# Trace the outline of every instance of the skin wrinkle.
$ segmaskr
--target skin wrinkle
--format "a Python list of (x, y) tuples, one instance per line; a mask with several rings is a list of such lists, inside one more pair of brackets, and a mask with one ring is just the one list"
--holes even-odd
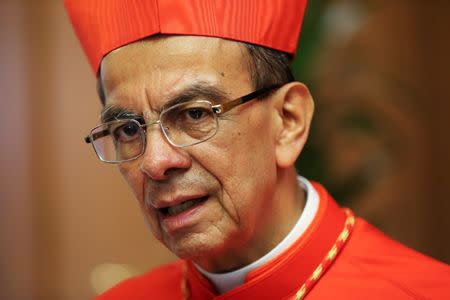
[[(217, 232), (221, 233), (222, 234), (223, 232), (218, 225), (215, 224), (210, 221), (212, 227), (217, 230)], [(199, 256), (194, 259), (198, 261), (198, 262), (202, 263), (203, 259), (202, 256)], [(222, 221), (225, 217), (225, 213), (223, 210), (221, 219)], [(235, 269), (230, 269), (226, 270), (222, 270), (222, 272), (228, 272), (233, 270)], [(220, 259), (220, 251), (218, 255), (215, 256), (219, 259)], [(212, 265), (208, 267), (211, 268), (216, 268), (216, 266)], [(207, 265), (206, 262), (203, 262), (203, 263)], [(237, 244), (235, 247), (236, 247), (239, 245)]]
[[(298, 189), (293, 172), (294, 182), (281, 184), (277, 176), (276, 138), (279, 134), (280, 122), (272, 122), (275, 105), (281, 99), (282, 93), (273, 93), (264, 101), (249, 102), (232, 110), (219, 120), (219, 130), (213, 138), (204, 143), (184, 148), (176, 148), (169, 144), (160, 131), (147, 131), (149, 144), (144, 155), (135, 160), (119, 165), (119, 169), (135, 194), (153, 232), (171, 251), (182, 258), (195, 259), (204, 269), (217, 272), (234, 269), (253, 261), (267, 252), (282, 239), (301, 210), (298, 199), (291, 199), (292, 189)], [(242, 52), (242, 44), (212, 38), (178, 37), (153, 40), (138, 45), (130, 44), (104, 58), (101, 69), (108, 103), (132, 108), (138, 112), (154, 111), (178, 91), (197, 82), (204, 81), (216, 86), (226, 93), (231, 100), (253, 91), (253, 85)], [(174, 197), (180, 195), (200, 193), (210, 195), (210, 199), (200, 207), (201, 217), (193, 224), (173, 232), (167, 231), (154, 207), (160, 202)], [(274, 231), (273, 224), (280, 225), (281, 230)], [(266, 139), (259, 138), (262, 131)], [(225, 77), (220, 76), (220, 72), (227, 73)], [(285, 190), (278, 190), (279, 184)]]

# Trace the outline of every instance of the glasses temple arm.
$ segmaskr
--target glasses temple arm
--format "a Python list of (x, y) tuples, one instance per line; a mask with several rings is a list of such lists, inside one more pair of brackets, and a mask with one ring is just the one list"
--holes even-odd
[(98, 139), (108, 135), (110, 134), (109, 130), (103, 130), (98, 132), (97, 132), (93, 134), (89, 135), (84, 138), (85, 143), (91, 143)]
[(260, 89), (242, 97), (222, 104), (216, 105), (213, 106), (213, 108), (214, 112), (220, 114), (225, 112), (239, 105), (247, 102), (256, 98), (263, 96), (272, 91), (282, 86), (283, 85), (276, 84), (278, 85), (273, 85)]

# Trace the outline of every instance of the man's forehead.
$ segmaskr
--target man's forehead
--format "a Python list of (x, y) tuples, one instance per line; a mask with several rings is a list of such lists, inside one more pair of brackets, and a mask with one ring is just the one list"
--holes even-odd
[(193, 85), (201, 84), (223, 88), (232, 85), (231, 81), (238, 79), (244, 85), (250, 82), (247, 53), (245, 46), (241, 43), (218, 38), (190, 36), (159, 36), (142, 40), (117, 49), (110, 53), (103, 59), (101, 67), (101, 81), (109, 99), (113, 90), (112, 100), (123, 103), (130, 102), (125, 98), (136, 97), (136, 87), (145, 89), (145, 95), (141, 94), (140, 98), (155, 99), (168, 99)]
[[(221, 61), (225, 60), (234, 61), (239, 64), (247, 59), (247, 51), (242, 43), (213, 37), (193, 36), (161, 35), (154, 37), (150, 37), (121, 47), (112, 51), (103, 58), (102, 63), (102, 69), (106, 61), (115, 60), (118, 58), (127, 58), (151, 60), (154, 65), (173, 65), (184, 61), (188, 58), (197, 59), (201, 58), (197, 63), (206, 62), (221, 62), (214, 59), (218, 56), (221, 56)], [(144, 61), (139, 63), (146, 63)]]
[(105, 86), (116, 85), (119, 81), (124, 82), (131, 79), (138, 80), (137, 76), (146, 76), (149, 81), (165, 81), (160, 84), (176, 85), (178, 80), (185, 80), (189, 77), (202, 76), (199, 80), (206, 81), (217, 79), (217, 73), (224, 77), (235, 72), (247, 72), (249, 67), (248, 52), (242, 43), (216, 38), (192, 36), (159, 36), (146, 39), (124, 46), (109, 53), (102, 61), (100, 75)]

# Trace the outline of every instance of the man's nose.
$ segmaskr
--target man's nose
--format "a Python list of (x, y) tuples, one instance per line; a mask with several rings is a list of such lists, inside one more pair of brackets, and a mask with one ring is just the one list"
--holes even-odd
[(161, 131), (157, 126), (148, 128), (147, 133), (147, 143), (145, 152), (140, 167), (142, 171), (153, 180), (160, 181), (168, 179), (171, 174), (184, 169), (188, 169), (191, 165), (191, 158), (187, 152), (170, 144)]

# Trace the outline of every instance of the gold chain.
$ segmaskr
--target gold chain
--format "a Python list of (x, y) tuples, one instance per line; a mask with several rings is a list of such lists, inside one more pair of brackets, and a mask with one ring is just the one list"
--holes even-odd
[(329, 267), (336, 257), (348, 239), (353, 228), (355, 222), (355, 218), (350, 210), (346, 209), (347, 218), (345, 222), (344, 228), (338, 237), (336, 241), (328, 252), (326, 256), (313, 272), (312, 274), (300, 288), (297, 292), (295, 296), (295, 300), (302, 300)]

